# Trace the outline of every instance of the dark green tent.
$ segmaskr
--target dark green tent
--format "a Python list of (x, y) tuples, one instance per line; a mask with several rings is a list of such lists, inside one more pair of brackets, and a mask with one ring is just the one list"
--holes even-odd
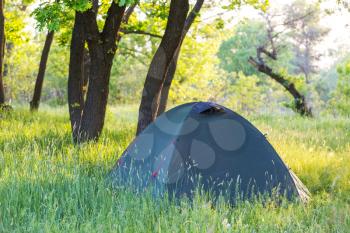
[(161, 115), (150, 125), (133, 141), (122, 155), (111, 173), (114, 184), (131, 187), (140, 192), (150, 189), (157, 197), (167, 192), (172, 196), (179, 197), (185, 195), (190, 198), (197, 188), (211, 193), (216, 198), (219, 194), (228, 197), (233, 204), (238, 198), (245, 199), (262, 194), (284, 196), (288, 199), (301, 198), (304, 202), (308, 197), (308, 191), (299, 180), (284, 163), (263, 134), (258, 131), (255, 127), (240, 115), (218, 104), (206, 102), (195, 102), (179, 106)]

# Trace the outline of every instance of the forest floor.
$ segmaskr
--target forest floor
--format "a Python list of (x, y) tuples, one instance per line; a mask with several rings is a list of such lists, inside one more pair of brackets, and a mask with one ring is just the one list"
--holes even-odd
[(277, 206), (272, 204), (264, 206), (258, 203), (242, 203), (233, 209), (221, 202), (215, 209), (202, 197), (196, 197), (192, 206), (186, 200), (176, 205), (164, 200), (155, 200), (146, 195), (141, 197), (121, 190), (115, 192), (105, 181), (106, 175), (114, 165), (118, 157), (133, 138), (136, 120), (136, 108), (122, 107), (109, 109), (104, 132), (99, 143), (75, 146), (71, 143), (70, 128), (66, 109), (44, 108), (35, 114), (31, 114), (25, 109), (18, 109), (8, 114), (0, 114), (0, 232), (200, 232), (350, 232), (350, 119), (321, 118), (312, 120), (295, 117), (272, 117), (268, 116), (248, 117), (268, 138), (283, 159), (294, 171), (312, 192), (312, 201), (307, 205), (293, 203)]

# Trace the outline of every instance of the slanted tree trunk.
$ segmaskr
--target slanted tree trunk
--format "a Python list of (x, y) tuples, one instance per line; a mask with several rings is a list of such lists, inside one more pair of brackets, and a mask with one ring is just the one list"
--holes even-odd
[(5, 47), (5, 31), (4, 24), (5, 20), (4, 13), (4, 0), (0, 0), (0, 106), (5, 104), (5, 97), (3, 81), (3, 67)]
[(294, 100), (294, 104), (296, 112), (300, 114), (302, 116), (306, 116), (311, 117), (313, 116), (311, 108), (308, 106), (304, 95), (301, 94), (296, 88), (294, 84), (289, 81), (281, 75), (274, 72), (273, 72), (272, 68), (271, 68), (263, 62), (255, 60), (255, 59), (251, 57), (250, 56), (249, 61), (258, 71), (263, 73), (270, 77), (281, 85), (293, 96)]
[(185, 22), (184, 28), (182, 32), (181, 41), (172, 59), (166, 74), (166, 77), (162, 87), (160, 97), (158, 110), (157, 115), (158, 116), (163, 113), (166, 109), (169, 93), (172, 82), (173, 79), (176, 71), (178, 59), (182, 44), (189, 30), (200, 10), (204, 2), (204, 0), (197, 0), (196, 3), (187, 18)]
[(161, 89), (161, 91), (158, 110), (157, 112), (157, 116), (161, 115), (164, 111), (165, 112), (167, 105), (169, 93), (174, 76), (176, 71), (177, 65), (180, 49), (177, 49), (177, 50), (174, 57), (171, 62), (167, 72), (165, 80)]
[(141, 102), (139, 109), (139, 116), (137, 130), (137, 134), (144, 130), (157, 116), (160, 96), (162, 86), (165, 80), (167, 71), (176, 51), (180, 44), (187, 15), (189, 8), (189, 4), (188, 0), (172, 0), (170, 4), (170, 9), (166, 29), (160, 44), (151, 62), (144, 85)]
[[(313, 116), (312, 109), (308, 104), (305, 97), (302, 93), (298, 91), (294, 84), (288, 80), (282, 75), (274, 72), (272, 68), (268, 66), (268, 65), (264, 60), (263, 55), (264, 55), (273, 60), (277, 60), (278, 58), (277, 45), (276, 47), (275, 42), (279, 33), (275, 33), (270, 16), (271, 15), (265, 14), (264, 17), (266, 21), (267, 25), (267, 37), (270, 48), (270, 50), (266, 50), (267, 44), (259, 46), (256, 51), (256, 58), (251, 57), (247, 60), (251, 64), (260, 72), (265, 74), (271, 78), (284, 87), (286, 91), (287, 91), (293, 96), (294, 100), (294, 110), (302, 116), (306, 116), (311, 117)], [(294, 21), (296, 19), (291, 19)]]
[(68, 81), (68, 102), (73, 141), (76, 142), (78, 141), (79, 131), (82, 112), (84, 105), (84, 95), (83, 91), (84, 75), (84, 53), (85, 41), (84, 24), (83, 17), (82, 13), (76, 12), (75, 15), (75, 21), (72, 33), (72, 37), (71, 41), (70, 50), (69, 74)]
[(45, 41), (44, 47), (42, 53), (40, 62), (39, 67), (39, 69), (35, 85), (33, 97), (30, 103), (30, 111), (34, 111), (38, 110), (39, 107), (42, 90), (43, 83), (45, 75), (46, 68), (49, 54), (54, 36), (54, 31), (49, 31), (47, 34)]

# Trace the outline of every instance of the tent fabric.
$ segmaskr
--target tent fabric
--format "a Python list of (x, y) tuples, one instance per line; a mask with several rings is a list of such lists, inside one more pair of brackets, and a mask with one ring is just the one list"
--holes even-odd
[(151, 124), (132, 142), (121, 156), (111, 173), (114, 184), (130, 187), (139, 192), (149, 190), (157, 196), (163, 196), (166, 192), (175, 197), (187, 196), (191, 197), (198, 188), (211, 194), (215, 199), (220, 195), (228, 198), (233, 203), (239, 199), (246, 199), (261, 195), (273, 196), (271, 195), (283, 196), (290, 200), (298, 198), (305, 202), (309, 196), (307, 189), (296, 176), (285, 164), (262, 133), (243, 117), (227, 108), (211, 102), (195, 102), (179, 106), (161, 115)]

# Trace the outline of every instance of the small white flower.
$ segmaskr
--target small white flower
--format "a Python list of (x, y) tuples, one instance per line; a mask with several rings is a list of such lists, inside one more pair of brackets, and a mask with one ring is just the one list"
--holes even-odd
[(227, 229), (231, 228), (231, 224), (229, 223), (227, 218), (225, 218), (222, 222), (223, 227), (226, 229)]

